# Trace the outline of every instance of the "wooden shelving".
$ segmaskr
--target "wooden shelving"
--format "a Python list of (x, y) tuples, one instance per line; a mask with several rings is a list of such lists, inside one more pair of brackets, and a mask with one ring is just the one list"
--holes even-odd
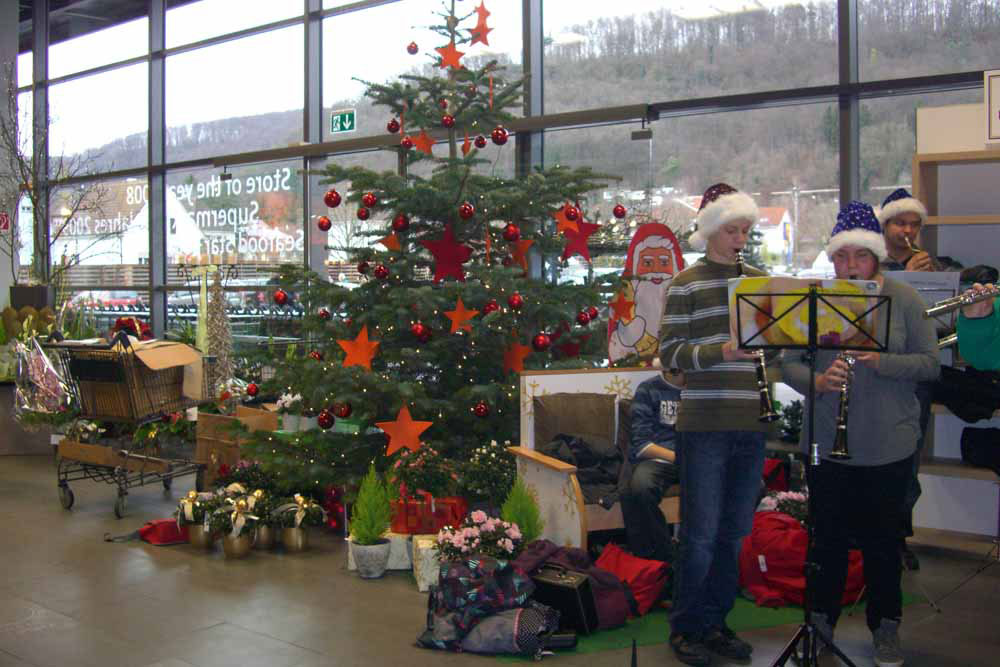
[(928, 225), (958, 225), (981, 224), (1000, 224), (1000, 214), (994, 215), (980, 215), (958, 216), (943, 216), (929, 215), (925, 223)]
[(938, 166), (951, 165), (985, 163), (1000, 163), (1000, 150), (973, 151), (915, 154), (912, 161), (913, 184), (913, 195), (925, 204), (929, 215), (925, 225), (949, 225), (1000, 224), (1000, 211), (991, 215), (939, 215), (938, 198)]

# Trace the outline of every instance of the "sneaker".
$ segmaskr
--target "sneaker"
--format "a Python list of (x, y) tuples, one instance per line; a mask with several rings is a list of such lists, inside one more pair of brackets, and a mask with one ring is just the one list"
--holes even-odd
[(738, 637), (730, 628), (725, 626), (708, 631), (704, 637), (704, 643), (710, 650), (719, 655), (734, 660), (748, 660), (751, 656), (753, 649), (751, 645)]
[(692, 634), (672, 633), (669, 638), (669, 642), (678, 660), (684, 664), (691, 665), (698, 667), (707, 667), (711, 662), (711, 657), (705, 645), (700, 637)]
[(874, 651), (874, 662), (877, 667), (901, 667), (904, 663), (901, 651), (898, 633), (899, 621), (888, 619), (882, 619), (878, 628), (873, 631)]
[(910, 571), (918, 571), (920, 568), (920, 564), (916, 555), (908, 546), (905, 540), (903, 540), (900, 547), (900, 552), (902, 560), (903, 568)]

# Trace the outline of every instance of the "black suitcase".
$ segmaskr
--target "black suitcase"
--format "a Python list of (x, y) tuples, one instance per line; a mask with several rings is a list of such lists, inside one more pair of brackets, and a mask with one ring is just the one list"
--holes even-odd
[(570, 570), (556, 564), (547, 563), (540, 568), (533, 577), (535, 585), (535, 591), (532, 597), (539, 602), (557, 609), (561, 614), (561, 626), (571, 627), (581, 634), (590, 634), (596, 631), (598, 626), (598, 616), (589, 578), (587, 574)]

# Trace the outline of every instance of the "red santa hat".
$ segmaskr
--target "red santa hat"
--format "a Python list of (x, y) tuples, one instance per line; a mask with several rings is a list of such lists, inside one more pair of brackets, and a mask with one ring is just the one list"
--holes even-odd
[(725, 224), (738, 220), (748, 220), (755, 226), (759, 219), (759, 210), (753, 199), (748, 195), (725, 183), (718, 183), (708, 188), (704, 193), (696, 220), (698, 229), (689, 237), (689, 243), (694, 250), (705, 250), (709, 237)]
[(679, 244), (671, 229), (662, 223), (651, 222), (642, 225), (637, 229), (632, 238), (628, 250), (623, 277), (628, 278), (638, 273), (639, 254), (644, 250), (650, 248), (669, 248), (673, 253), (675, 274), (684, 268), (684, 261)]

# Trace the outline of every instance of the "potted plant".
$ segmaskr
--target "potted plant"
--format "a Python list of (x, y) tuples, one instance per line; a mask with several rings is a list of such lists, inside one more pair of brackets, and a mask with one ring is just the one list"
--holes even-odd
[(511, 442), (500, 444), (495, 440), (475, 448), (469, 458), (460, 464), (460, 477), (458, 487), (459, 494), (469, 500), (471, 509), (481, 509), (490, 514), (499, 514), (501, 506), (510, 492), (516, 477), (516, 463), (514, 457), (507, 449)]
[(209, 549), (213, 547), (216, 538), (207, 520), (219, 506), (216, 495), (211, 493), (199, 493), (193, 490), (188, 492), (187, 496), (181, 499), (174, 514), (179, 526), (187, 526), (189, 543), (198, 548)]
[(517, 526), (522, 535), (524, 543), (529, 543), (537, 539), (541, 536), (544, 525), (536, 497), (519, 476), (515, 481), (501, 509), (501, 515), (502, 519)]
[(299, 422), (299, 431), (306, 431), (318, 428), (318, 410), (312, 407), (309, 401), (303, 398), (301, 402), (301, 414)]
[(300, 424), (301, 416), (298, 412), (301, 408), (302, 398), (301, 394), (296, 394), (286, 393), (281, 395), (277, 401), (278, 412), (282, 415), (282, 430), (289, 432), (296, 432), (300, 430)]
[(351, 535), (349, 544), (359, 575), (365, 579), (382, 577), (387, 567), (390, 553), (390, 542), (384, 536), (389, 527), (392, 511), (386, 486), (376, 473), (374, 466), (370, 466), (369, 470), (362, 482), (353, 510), (350, 527)]
[(436, 550), (441, 561), (454, 561), (466, 559), (473, 556), (488, 556), (500, 560), (511, 560), (517, 555), (523, 543), (523, 537), (517, 524), (495, 517), (491, 517), (484, 512), (478, 510), (470, 513), (458, 527), (444, 527), (436, 536)]
[(253, 539), (258, 519), (257, 515), (250, 513), (246, 498), (226, 498), (222, 505), (210, 515), (210, 527), (222, 535), (223, 549), (227, 558), (242, 558), (248, 555), (253, 545)]
[(276, 519), (273, 515), (273, 497), (263, 489), (257, 489), (247, 497), (248, 510), (259, 517), (256, 528), (254, 547), (265, 551), (274, 547), (277, 527), (275, 523)]
[(278, 505), (274, 512), (277, 521), (282, 527), (281, 535), (283, 544), (288, 551), (297, 552), (305, 550), (308, 546), (308, 534), (305, 528), (323, 525), (327, 516), (325, 510), (313, 501), (309, 500), (300, 494), (296, 494), (291, 498)]

